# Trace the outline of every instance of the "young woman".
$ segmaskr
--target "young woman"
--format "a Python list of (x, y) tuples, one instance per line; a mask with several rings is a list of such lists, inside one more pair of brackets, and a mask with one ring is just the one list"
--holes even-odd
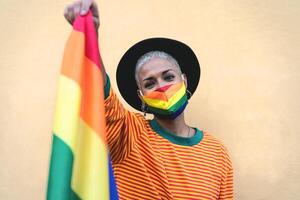
[[(126, 52), (119, 63), (117, 71), (117, 79), (118, 87), (122, 96), (132, 107), (143, 112), (144, 114), (131, 112), (125, 109), (111, 87), (108, 75), (103, 71), (105, 86), (105, 104), (108, 142), (120, 199), (233, 199), (233, 172), (232, 165), (225, 147), (215, 138), (211, 134), (186, 124), (184, 117), (184, 110), (190, 98), (196, 89), (200, 78), (200, 66), (194, 53), (187, 45), (175, 40), (164, 38), (150, 38), (137, 43)], [(92, 10), (96, 27), (99, 28), (99, 18), (97, 6), (92, 0), (81, 0), (66, 7), (64, 15), (71, 24), (78, 14), (84, 15), (88, 9)], [(144, 115), (149, 112), (155, 116), (152, 120), (147, 120)]]

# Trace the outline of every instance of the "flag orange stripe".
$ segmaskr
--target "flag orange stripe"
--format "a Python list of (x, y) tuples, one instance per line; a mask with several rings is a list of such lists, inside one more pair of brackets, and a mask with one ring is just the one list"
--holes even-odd
[[(99, 67), (88, 58), (84, 54), (84, 33), (77, 31), (73, 31), (66, 46), (65, 51), (64, 60), (62, 66), (61, 74), (65, 75), (75, 81), (79, 84), (82, 91), (82, 101), (80, 115), (83, 120), (101, 137), (104, 142), (105, 140), (105, 122), (101, 116), (104, 116), (104, 95), (100, 93), (103, 83), (103, 78), (101, 73)], [(94, 112), (96, 110), (99, 112)]]
[(84, 44), (85, 46), (84, 38), (84, 34), (80, 32), (76, 31), (72, 31), (72, 32), (69, 38), (65, 47), (64, 56), (61, 69), (61, 74), (67, 76), (75, 81), (80, 85), (81, 85), (81, 79), (82, 75), (81, 72), (83, 68), (82, 61), (84, 57)]
[(105, 141), (105, 119), (102, 117), (105, 115), (104, 104), (104, 93), (99, 91), (103, 90), (103, 78), (99, 68), (95, 64), (85, 57), (84, 62), (85, 62), (84, 75), (81, 87), (82, 87), (83, 98), (82, 99), (82, 107), (80, 115), (87, 124)]

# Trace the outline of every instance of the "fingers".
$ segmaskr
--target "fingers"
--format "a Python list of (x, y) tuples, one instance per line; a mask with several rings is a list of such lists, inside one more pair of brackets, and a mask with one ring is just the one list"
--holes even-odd
[(99, 18), (99, 13), (97, 5), (95, 2), (92, 2), (91, 6), (91, 10), (92, 12), (94, 17)]
[(96, 27), (99, 26), (99, 15), (97, 6), (95, 2), (92, 1), (94, 0), (77, 0), (71, 4), (67, 5), (64, 11), (64, 16), (67, 21), (72, 25), (75, 19), (78, 15), (86, 15), (88, 12), (90, 8), (91, 8)]
[(67, 21), (71, 24), (73, 23), (73, 19), (72, 21), (73, 17), (72, 18), (73, 13), (72, 15), (73, 10), (72, 5), (68, 5), (68, 7), (67, 5), (64, 11), (64, 16)]
[(82, 5), (81, 1), (78, 1), (74, 2), (73, 10), (74, 9), (73, 11), (74, 19), (80, 14), (81, 10), (81, 3)]
[(96, 28), (97, 30), (100, 26), (99, 12), (98, 9), (97, 5), (94, 1), (93, 3), (92, 1), (91, 10), (93, 14), (93, 20)]
[(93, 0), (83, 0), (82, 3), (82, 5), (81, 9), (80, 14), (83, 15), (87, 14), (88, 11), (93, 2)]

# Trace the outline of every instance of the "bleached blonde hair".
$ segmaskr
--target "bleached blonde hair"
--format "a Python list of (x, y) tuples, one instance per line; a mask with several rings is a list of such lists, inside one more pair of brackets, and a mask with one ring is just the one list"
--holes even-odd
[(182, 74), (182, 72), (180, 67), (176, 59), (169, 54), (163, 51), (150, 51), (141, 56), (138, 60), (136, 64), (135, 71), (135, 78), (137, 83), (139, 83), (138, 76), (138, 72), (143, 65), (144, 65), (151, 60), (155, 58), (159, 58), (167, 60), (174, 64), (178, 69), (181, 74)]

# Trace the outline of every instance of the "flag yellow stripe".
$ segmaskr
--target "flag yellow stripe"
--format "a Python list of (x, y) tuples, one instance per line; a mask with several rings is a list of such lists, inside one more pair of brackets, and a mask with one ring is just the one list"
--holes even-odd
[(72, 179), (72, 187), (75, 192), (83, 199), (98, 199), (109, 200), (108, 169), (108, 161), (107, 157), (108, 155), (105, 144), (102, 141), (97, 133), (92, 129), (81, 118), (79, 122), (79, 127), (78, 138), (76, 148), (74, 154), (74, 165)]
[(58, 89), (56, 103), (54, 122), (53, 130), (57, 136), (61, 138), (73, 151), (76, 145), (76, 138), (77, 134), (76, 133), (78, 129), (78, 122), (80, 117), (81, 91), (80, 87), (75, 81), (65, 76), (60, 75), (58, 83)]

